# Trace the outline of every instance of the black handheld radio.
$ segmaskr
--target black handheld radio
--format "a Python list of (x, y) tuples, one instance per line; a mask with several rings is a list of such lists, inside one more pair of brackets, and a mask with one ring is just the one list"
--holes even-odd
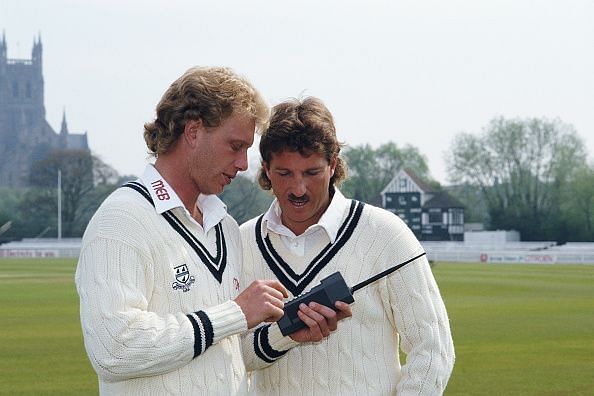
[(353, 293), (358, 290), (382, 278), (426, 254), (425, 252), (402, 263), (388, 269), (376, 275), (349, 288), (340, 272), (336, 272), (321, 280), (320, 284), (309, 291), (294, 298), (284, 304), (284, 315), (277, 323), (282, 334), (285, 336), (306, 326), (304, 322), (298, 317), (297, 313), (301, 303), (307, 304), (313, 301), (331, 308), (337, 310), (334, 305), (336, 301), (342, 301), (349, 304), (354, 302)]

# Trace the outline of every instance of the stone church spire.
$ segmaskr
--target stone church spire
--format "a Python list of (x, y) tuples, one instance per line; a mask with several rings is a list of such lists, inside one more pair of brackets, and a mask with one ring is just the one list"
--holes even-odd
[(61, 124), (60, 135), (68, 135), (68, 130), (66, 118), (65, 109), (64, 107), (63, 114), (62, 122)]
[(5, 33), (3, 30), (2, 35), (2, 39), (0, 42), (0, 59), (6, 60), (7, 58), (7, 47), (6, 42)]
[(33, 65), (37, 66), (40, 71), (42, 67), (42, 48), (43, 48), (41, 40), (41, 34), (40, 32), (37, 38), (34, 37), (33, 47), (32, 52), (32, 58), (31, 58)]

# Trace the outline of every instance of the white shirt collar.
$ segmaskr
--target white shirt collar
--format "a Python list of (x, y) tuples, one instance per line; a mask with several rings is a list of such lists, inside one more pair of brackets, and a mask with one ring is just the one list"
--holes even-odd
[(203, 214), (203, 228), (206, 233), (220, 222), (226, 217), (227, 213), (227, 206), (215, 195), (208, 195), (200, 194), (196, 204)]
[[(175, 208), (182, 208), (190, 219), (194, 222), (199, 225), (187, 210), (179, 197), (174, 190), (160, 174), (153, 164), (148, 163), (140, 179), (148, 190), (154, 202), (156, 212), (160, 214)], [(227, 207), (217, 196), (200, 194), (195, 205), (203, 212), (203, 223), (202, 227), (205, 233), (221, 221), (227, 214)]]
[[(315, 228), (322, 228), (327, 234), (332, 244), (335, 241), (345, 213), (350, 208), (350, 200), (346, 198), (336, 187), (330, 204), (317, 223), (311, 226), (305, 231), (303, 235), (307, 234), (311, 230)], [(268, 231), (293, 238), (297, 237), (289, 228), (282, 224), (281, 215), (282, 211), (277, 199), (275, 198), (268, 210), (263, 217), (262, 237), (266, 237)]]

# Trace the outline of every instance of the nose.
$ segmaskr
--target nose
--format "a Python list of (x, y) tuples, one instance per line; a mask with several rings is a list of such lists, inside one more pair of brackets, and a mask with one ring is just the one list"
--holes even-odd
[(296, 177), (293, 184), (291, 193), (297, 197), (300, 197), (306, 194), (306, 185), (305, 180), (301, 177)]
[(236, 160), (235, 163), (236, 168), (240, 171), (246, 171), (248, 168), (248, 161), (247, 150), (246, 150), (242, 152)]

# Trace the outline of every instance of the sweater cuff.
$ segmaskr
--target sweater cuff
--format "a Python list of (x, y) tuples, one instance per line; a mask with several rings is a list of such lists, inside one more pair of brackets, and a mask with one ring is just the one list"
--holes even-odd
[(286, 351), (300, 344), (296, 341), (295, 341), (288, 336), (283, 336), (277, 324), (278, 323), (272, 323), (268, 331), (268, 342), (272, 348), (278, 351)]
[(204, 309), (203, 311), (211, 322), (213, 333), (213, 345), (222, 339), (231, 335), (240, 333), (247, 330), (247, 321), (240, 307), (232, 300), (225, 302), (225, 303)]
[(233, 301), (226, 301), (228, 302), (186, 315), (192, 325), (194, 334), (194, 358), (206, 351), (210, 346), (218, 342), (225, 337), (242, 332), (247, 330), (247, 322), (243, 313), (238, 305)]
[(242, 333), (247, 330), (247, 321), (243, 312), (234, 300), (230, 300), (221, 304), (205, 309), (204, 312), (208, 317), (212, 323), (213, 337), (213, 344), (215, 344), (224, 338), (234, 334)]
[[(288, 349), (290, 348), (287, 339), (292, 343), (294, 342), (288, 337), (283, 337), (276, 324), (269, 324), (256, 329), (254, 333), (253, 345), (255, 353), (260, 359), (269, 364), (273, 363), (278, 359), (287, 353)], [(273, 339), (275, 343), (275, 346), (271, 345), (270, 332), (274, 332)], [(287, 347), (287, 350), (282, 348)]]

